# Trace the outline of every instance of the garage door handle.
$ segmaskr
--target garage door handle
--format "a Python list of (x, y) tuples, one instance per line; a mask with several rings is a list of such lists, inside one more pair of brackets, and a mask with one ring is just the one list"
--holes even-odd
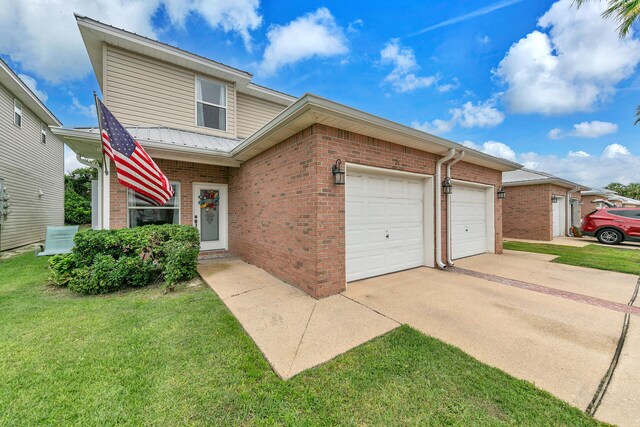
[(386, 231), (386, 238), (389, 239), (389, 233), (390, 232)]

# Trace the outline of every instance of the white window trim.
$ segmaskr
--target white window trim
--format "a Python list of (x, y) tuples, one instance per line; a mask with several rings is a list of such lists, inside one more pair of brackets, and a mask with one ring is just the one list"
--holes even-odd
[(47, 127), (45, 123), (43, 122), (41, 122), (41, 140), (40, 142), (44, 145), (46, 145), (47, 135)]
[(129, 193), (133, 191), (127, 187), (126, 198), (126, 220), (127, 228), (132, 228), (130, 225), (130, 213), (129, 215), (131, 209), (143, 210), (147, 209), (162, 210), (178, 210), (178, 224), (182, 224), (181, 219), (181, 203), (180, 199), (181, 195), (181, 185), (180, 181), (170, 181), (170, 185), (176, 185), (177, 190), (176, 199), (177, 206), (170, 207), (164, 206), (143, 206), (137, 207), (133, 206), (129, 206)]
[[(195, 76), (195, 87), (194, 96), (195, 100), (194, 107), (194, 118), (195, 126), (200, 128), (207, 129), (220, 132), (228, 132), (229, 124), (228, 119), (228, 101), (229, 91), (226, 83), (221, 81), (216, 80), (202, 77), (198, 76)], [(203, 126), (198, 126), (198, 103), (200, 103), (224, 109), (225, 113), (225, 129), (219, 129)], [(200, 100), (198, 100), (198, 88), (200, 80), (208, 81), (223, 86), (225, 93), (225, 102), (227, 105), (221, 105)]]
[[(22, 124), (24, 119), (23, 110), (23, 105), (20, 101), (15, 98), (14, 99), (14, 110), (13, 121), (14, 125), (20, 127), (18, 128), (22, 128)], [(20, 117), (20, 123), (19, 126), (16, 122), (16, 115), (17, 113)], [(17, 104), (18, 105), (19, 103), (20, 107), (18, 108)], [(19, 114), (18, 112), (19, 109)]]

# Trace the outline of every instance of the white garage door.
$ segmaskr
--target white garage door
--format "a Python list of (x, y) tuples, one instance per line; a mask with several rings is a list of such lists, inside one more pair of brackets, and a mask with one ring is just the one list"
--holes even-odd
[(452, 259), (462, 258), (487, 252), (487, 232), (486, 207), (485, 190), (482, 188), (457, 185), (453, 186), (451, 198), (451, 233)]
[(565, 197), (558, 197), (558, 201), (556, 203), (552, 203), (553, 221), (553, 236), (555, 237), (563, 235), (564, 226), (565, 220), (564, 221), (565, 211)]
[(356, 172), (349, 172), (346, 185), (346, 273), (347, 281), (351, 281), (424, 265), (423, 198), (423, 180)]

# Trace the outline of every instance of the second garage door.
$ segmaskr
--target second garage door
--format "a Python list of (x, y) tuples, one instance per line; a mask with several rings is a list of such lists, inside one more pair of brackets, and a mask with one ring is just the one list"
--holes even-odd
[(460, 185), (454, 185), (451, 196), (451, 235), (452, 259), (462, 258), (487, 252), (487, 214), (485, 192), (484, 188)]
[(424, 265), (423, 199), (424, 189), (422, 180), (353, 171), (348, 173), (346, 189), (346, 273), (347, 281), (351, 281)]

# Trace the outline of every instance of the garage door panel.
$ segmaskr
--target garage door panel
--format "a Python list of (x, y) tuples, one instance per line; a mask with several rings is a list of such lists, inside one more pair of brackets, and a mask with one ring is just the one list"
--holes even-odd
[(423, 220), (423, 182), (420, 180), (361, 173), (355, 173), (348, 176), (346, 188), (347, 206), (346, 216), (347, 282), (422, 265), (424, 261)]
[(461, 185), (454, 185), (451, 197), (451, 240), (452, 258), (456, 259), (479, 254), (487, 252), (487, 240), (488, 242), (486, 219), (486, 206), (485, 189)]

